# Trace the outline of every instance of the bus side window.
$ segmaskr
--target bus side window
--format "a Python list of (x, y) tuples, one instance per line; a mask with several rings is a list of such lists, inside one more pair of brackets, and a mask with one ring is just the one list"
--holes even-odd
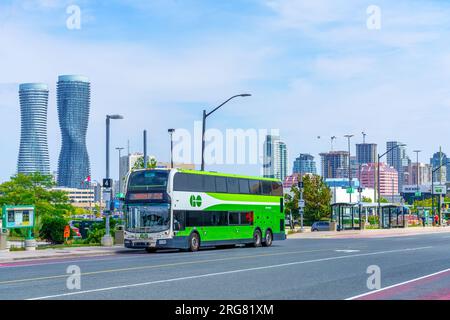
[(178, 211), (174, 211), (174, 225), (173, 227), (174, 231), (181, 231), (185, 229), (185, 211), (183, 210), (176, 210)]
[(210, 192), (215, 193), (216, 191), (215, 177), (213, 176), (204, 176), (204, 191), (206, 192)]
[(240, 224), (243, 225), (252, 225), (253, 223), (253, 212), (241, 212), (240, 215)]
[(257, 194), (255, 195), (261, 194), (261, 188), (262, 190), (261, 182), (258, 180), (251, 180), (253, 179), (249, 180), (250, 193), (253, 194)]
[(272, 182), (272, 191), (271, 195), (274, 196), (283, 196), (283, 188), (281, 183), (276, 182)]
[(239, 184), (238, 179), (234, 178), (227, 178), (227, 185), (228, 193), (239, 194)]
[(242, 194), (248, 194), (250, 193), (249, 186), (249, 181), (246, 179), (239, 179), (239, 192)]
[(228, 212), (228, 219), (229, 225), (239, 225), (239, 212)]
[(174, 191), (188, 191), (189, 189), (188, 185), (189, 185), (187, 174), (181, 173), (176, 173), (174, 177), (174, 185), (173, 187)]
[(216, 183), (216, 192), (226, 193), (227, 191), (227, 187), (226, 178), (224, 177), (215, 177)]
[(265, 195), (269, 195), (267, 196), (271, 195), (272, 191), (272, 182), (268, 181), (262, 181), (262, 186), (263, 186), (262, 190), (262, 194)]
[(189, 227), (198, 227), (203, 226), (203, 216), (202, 211), (186, 211), (186, 226)]

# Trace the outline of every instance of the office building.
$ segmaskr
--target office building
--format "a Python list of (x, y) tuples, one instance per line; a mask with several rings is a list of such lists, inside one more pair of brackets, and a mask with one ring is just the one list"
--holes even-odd
[(407, 166), (403, 170), (405, 178), (403, 184), (406, 185), (431, 185), (432, 172), (432, 168), (430, 164), (420, 163), (412, 163)]
[(309, 154), (300, 154), (295, 160), (293, 164), (293, 173), (306, 174), (306, 173), (315, 174), (317, 173), (316, 164), (316, 163), (313, 156)]
[(360, 144), (356, 144), (356, 161), (358, 165), (360, 165), (370, 163), (375, 163), (377, 160), (377, 144), (371, 143), (364, 143)]
[(58, 169), (58, 186), (73, 188), (85, 188), (89, 186), (83, 182), (90, 174), (90, 163), (86, 145), (86, 138), (90, 108), (90, 84), (88, 79), (83, 76), (66, 75), (60, 76), (57, 85), (57, 105), (62, 141), (61, 151), (59, 156)]
[(397, 170), (398, 174), (398, 185), (400, 190), (401, 190), (405, 180), (404, 172), (404, 168), (409, 166), (410, 160), (406, 153), (406, 147), (401, 145), (404, 143), (397, 141), (388, 141), (386, 145), (386, 150), (393, 149), (386, 154), (386, 161), (389, 166), (393, 167)]
[[(20, 146), (17, 165), (17, 172), (25, 174), (38, 172), (46, 175), (50, 175), (50, 166), (47, 137), (47, 121), (48, 99), (49, 92), (46, 84), (34, 83), (28, 83), (19, 85), (19, 94), (21, 114), (21, 131)], [(7, 132), (2, 133), (7, 135)]]
[(67, 193), (69, 200), (74, 207), (81, 208), (87, 210), (91, 210), (98, 204), (95, 200), (95, 192), (94, 188), (87, 189), (69, 188), (61, 187), (57, 187), (52, 189), (54, 190), (62, 191)]
[(348, 178), (348, 173), (349, 155), (348, 151), (331, 151), (327, 153), (320, 153), (321, 159), (321, 174), (323, 179), (336, 178)]
[(434, 173), (432, 178), (434, 182), (443, 183), (450, 181), (450, 163), (447, 164), (448, 159), (445, 153), (441, 152), (435, 152), (430, 160), (430, 165), (432, 166), (432, 170), (437, 169)]
[(282, 180), (288, 175), (288, 154), (286, 144), (280, 140), (279, 136), (267, 135), (264, 142), (263, 167), (263, 176), (265, 177), (274, 178)]

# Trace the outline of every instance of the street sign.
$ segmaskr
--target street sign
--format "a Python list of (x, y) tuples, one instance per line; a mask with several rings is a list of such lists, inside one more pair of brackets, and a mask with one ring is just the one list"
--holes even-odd
[(346, 189), (346, 193), (349, 194), (353, 194), (354, 193), (354, 189), (351, 187), (350, 187)]
[(103, 201), (105, 201), (106, 202), (111, 201), (111, 193), (109, 192), (103, 192), (102, 195)]
[(434, 190), (433, 193), (436, 194), (444, 194), (445, 196), (447, 189), (446, 191), (446, 186), (437, 185), (439, 186), (434, 186)]
[(112, 179), (103, 179), (103, 188), (111, 188), (112, 186)]
[(305, 201), (303, 200), (299, 200), (299, 208), (304, 208), (305, 206)]
[(420, 191), (416, 191), (415, 193), (415, 197), (421, 197), (422, 193)]
[(123, 199), (125, 197), (124, 193), (117, 193), (116, 196), (117, 199)]
[(64, 238), (66, 239), (70, 237), (70, 227), (67, 225), (66, 224), (64, 231)]

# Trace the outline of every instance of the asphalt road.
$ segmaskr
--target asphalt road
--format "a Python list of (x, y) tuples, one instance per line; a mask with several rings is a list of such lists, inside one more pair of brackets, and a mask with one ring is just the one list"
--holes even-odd
[[(271, 248), (207, 249), (194, 253), (172, 251), (148, 254), (143, 251), (133, 251), (125, 250), (113, 256), (58, 260), (44, 260), (0, 266), (0, 300), (13, 299), (205, 299), (344, 299), (352, 298), (367, 299), (450, 299), (450, 233), (440, 233), (410, 236), (364, 239), (293, 239), (275, 242)], [(379, 266), (382, 289), (373, 291), (367, 288), (368, 266)], [(78, 266), (81, 272), (80, 289), (67, 289), (68, 276), (67, 269), (70, 266)]]

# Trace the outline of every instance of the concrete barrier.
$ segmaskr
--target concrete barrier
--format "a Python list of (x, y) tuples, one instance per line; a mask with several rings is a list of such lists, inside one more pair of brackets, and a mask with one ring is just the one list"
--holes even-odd
[(29, 239), (25, 240), (25, 250), (28, 251), (35, 251), (37, 246), (37, 243), (35, 239)]
[(8, 232), (2, 232), (4, 231), (0, 229), (0, 251), (6, 251), (8, 250), (7, 233)]

